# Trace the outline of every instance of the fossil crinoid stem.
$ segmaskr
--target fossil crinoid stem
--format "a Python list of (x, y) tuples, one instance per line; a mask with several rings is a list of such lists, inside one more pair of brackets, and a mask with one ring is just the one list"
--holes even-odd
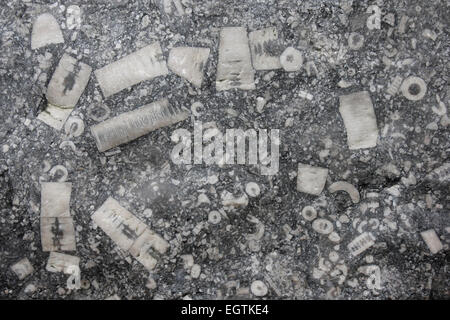
[(91, 132), (97, 145), (99, 151), (102, 152), (138, 138), (156, 129), (173, 124), (186, 119), (188, 116), (188, 112), (180, 109), (170, 107), (167, 99), (163, 99), (143, 106), (133, 111), (124, 113), (116, 117), (107, 120), (91, 127)]

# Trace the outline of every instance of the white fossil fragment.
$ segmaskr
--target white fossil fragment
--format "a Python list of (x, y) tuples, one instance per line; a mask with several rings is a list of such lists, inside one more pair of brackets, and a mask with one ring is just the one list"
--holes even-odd
[(80, 270), (79, 266), (75, 265), (70, 265), (67, 269), (67, 273), (70, 274), (70, 275), (66, 282), (66, 285), (69, 290), (79, 290), (81, 287), (81, 277)]
[(400, 88), (401, 91), (404, 97), (411, 101), (417, 101), (423, 99), (427, 91), (427, 86), (425, 82), (425, 81), (418, 77), (412, 76), (410, 76), (404, 80)]
[(363, 47), (364, 42), (364, 38), (361, 34), (354, 32), (352, 33), (351, 33), (348, 39), (348, 45), (350, 49), (354, 50), (358, 50)]
[(226, 27), (221, 29), (220, 36), (219, 56), (218, 60), (216, 82), (216, 91), (228, 90), (234, 88), (245, 90), (255, 90), (254, 74), (255, 72), (252, 66), (247, 34), (246, 28), (242, 27)]
[(264, 97), (257, 97), (256, 102), (256, 109), (260, 114), (263, 110), (264, 106), (265, 106), (267, 101), (266, 100)]
[(363, 229), (368, 223), (368, 222), (364, 220), (364, 221), (361, 222), (358, 227), (357, 230), (359, 233), (363, 233)]
[(245, 236), (248, 241), (257, 241), (261, 240), (263, 236), (265, 231), (265, 227), (264, 224), (261, 223), (260, 220), (255, 217), (251, 215), (250, 214), (247, 218), (248, 221), (252, 223), (256, 224), (256, 232), (252, 234), (248, 234)]
[(33, 27), (31, 37), (31, 48), (34, 50), (43, 47), (47, 45), (52, 44), (64, 43), (64, 39), (60, 28), (57, 21), (52, 15), (48, 13), (44, 13), (37, 17), (33, 24)]
[(311, 101), (312, 99), (313, 101), (313, 95), (305, 91), (301, 90), (300, 89), (299, 94), (300, 97)]
[(386, 13), (388, 14), (384, 15), (383, 20), (385, 22), (391, 26), (394, 27), (395, 25), (395, 17), (394, 13)]
[(367, 8), (366, 12), (371, 14), (367, 19), (367, 20), (366, 24), (369, 30), (377, 29), (381, 29), (381, 12), (380, 8), (376, 5), (371, 5)]
[(20, 280), (22, 280), (35, 271), (34, 270), (34, 269), (30, 262), (28, 258), (24, 258), (19, 261), (10, 267), (12, 271), (13, 271)]
[(221, 214), (217, 211), (213, 210), (215, 211), (211, 211), (208, 215), (208, 222), (215, 225), (216, 224), (220, 223), (221, 219)]
[(267, 295), (268, 291), (268, 289), (264, 282), (263, 282), (259, 280), (255, 280), (257, 281), (253, 281), (250, 288), (251, 291), (254, 296), (261, 297)]
[(357, 189), (351, 184), (347, 182), (343, 181), (339, 181), (332, 184), (328, 187), (329, 192), (334, 193), (338, 191), (344, 191), (349, 194), (350, 198), (351, 198), (353, 203), (357, 204), (360, 200), (360, 195)]
[(375, 239), (373, 235), (369, 232), (364, 232), (349, 243), (348, 248), (352, 255), (356, 256), (363, 252), (375, 244)]
[(159, 128), (173, 124), (186, 119), (189, 115), (187, 111), (176, 108), (171, 108), (167, 99), (163, 99), (143, 106), (135, 110), (124, 113), (116, 117), (107, 120), (91, 127), (91, 133), (95, 140), (98, 150), (102, 152), (131, 141)]
[(250, 182), (246, 184), (246, 186), (245, 190), (247, 194), (251, 197), (255, 197), (259, 196), (260, 192), (260, 188), (259, 185), (254, 182)]
[(187, 270), (191, 269), (194, 264), (194, 259), (192, 255), (190, 254), (185, 254), (180, 256), (180, 257), (183, 261), (183, 265), (186, 270)]
[(380, 269), (378, 266), (374, 265), (369, 265), (358, 268), (358, 271), (370, 277), (366, 280), (366, 282), (367, 288), (371, 290), (378, 289), (376, 290), (381, 290), (381, 274)]
[(146, 230), (146, 225), (143, 223), (127, 210), (120, 205), (116, 200), (110, 197), (103, 203), (103, 205), (97, 209), (91, 218), (120, 248), (127, 251), (144, 231)]
[[(110, 117), (109, 116), (111, 112), (109, 107), (103, 104), (99, 104), (93, 106), (88, 109), (88, 116), (92, 119), (98, 122), (100, 122), (105, 120)], [(97, 114), (96, 114), (98, 109), (103, 109), (104, 113), (99, 115)]]
[(305, 206), (302, 211), (301, 213), (304, 219), (308, 221), (310, 221), (314, 220), (317, 216), (317, 212), (315, 208), (311, 206)]
[(313, 230), (321, 234), (326, 234), (324, 235), (330, 234), (333, 230), (333, 225), (329, 220), (321, 218), (317, 218), (319, 219), (314, 220), (312, 224)]
[(352, 82), (342, 79), (338, 82), (337, 86), (338, 85), (341, 88), (348, 88), (352, 86), (353, 84)]
[(90, 76), (92, 70), (90, 66), (79, 61), (67, 54), (64, 54), (61, 59), (50, 81), (47, 89), (46, 96), (48, 103), (46, 109), (40, 113), (37, 118), (57, 130), (61, 130), (63, 126), (73, 109), (76, 105), (86, 86), (89, 80)]
[(110, 197), (105, 202), (92, 216), (93, 221), (121, 248), (127, 251), (149, 271), (153, 270), (157, 263), (157, 259), (154, 254), (165, 254), (170, 246), (166, 240), (151, 230), (147, 228), (145, 224), (124, 208), (114, 199)]
[(147, 228), (138, 238), (130, 249), (130, 253), (134, 256), (141, 251), (143, 247), (150, 248), (154, 250), (160, 254), (165, 254), (170, 246), (168, 242), (163, 238), (151, 230)]
[(46, 270), (50, 272), (62, 272), (67, 274), (71, 274), (70, 270), (69, 269), (70, 266), (79, 266), (80, 258), (76, 256), (61, 253), (55, 252), (51, 252), (46, 266)]
[(434, 106), (432, 106), (432, 111), (436, 114), (440, 116), (443, 116), (447, 114), (447, 109), (445, 103), (440, 99), (439, 95), (436, 94), (436, 99), (438, 103), (438, 107)]
[(221, 195), (222, 201), (222, 205), (225, 207), (229, 208), (246, 207), (248, 204), (248, 197), (245, 193), (239, 197), (234, 197), (230, 192), (226, 191), (224, 191)]
[(392, 95), (392, 96), (396, 95), (402, 83), (403, 79), (401, 76), (397, 75), (396, 75), (392, 82), (389, 86), (387, 90), (388, 94)]
[(60, 142), (62, 143), (58, 146), (62, 149), (69, 147), (76, 155), (81, 156), (83, 153), (79, 150), (78, 150), (73, 142), (69, 140), (64, 140), (66, 141)]
[(114, 62), (99, 69), (94, 72), (105, 97), (108, 97), (124, 89), (137, 84), (143, 81), (152, 79), (156, 77), (169, 74), (159, 42), (155, 42), (137, 51)]
[(68, 176), (68, 172), (66, 168), (62, 165), (56, 165), (51, 169), (49, 173), (51, 177), (53, 177), (58, 173), (62, 175), (57, 179), (58, 182), (62, 182), (66, 181)]
[(280, 60), (278, 56), (270, 51), (270, 46), (276, 43), (278, 39), (278, 33), (276, 28), (272, 27), (260, 30), (254, 31), (249, 33), (249, 39), (253, 66), (255, 70), (272, 70), (281, 68)]
[(72, 185), (71, 183), (44, 182), (43, 182), (41, 184), (41, 217), (53, 218), (60, 217), (70, 217), (70, 200)]
[[(369, 221), (369, 225), (370, 225), (372, 230), (374, 230), (378, 229), (378, 228), (380, 224), (379, 220), (375, 218), (371, 218)], [(376, 208), (379, 206), (374, 207)]]
[(69, 136), (72, 137), (77, 137), (81, 135), (84, 131), (84, 123), (82, 119), (78, 117), (73, 117), (73, 116), (68, 118), (64, 126), (65, 133)]
[(437, 34), (433, 31), (429, 29), (424, 29), (422, 33), (422, 36), (426, 38), (428, 38), (434, 41), (437, 39)]
[(32, 293), (36, 292), (37, 288), (34, 284), (31, 283), (27, 285), (24, 289), (24, 293), (28, 294), (32, 294)]
[(398, 31), (400, 34), (404, 34), (406, 30), (407, 23), (410, 17), (403, 15), (400, 20), (398, 27)]
[(200, 110), (204, 108), (204, 105), (200, 102), (196, 101), (198, 102), (194, 102), (191, 106), (191, 112), (195, 117), (199, 117), (201, 115)]
[(152, 271), (155, 268), (157, 264), (157, 260), (147, 246), (143, 246), (133, 255), (139, 263), (140, 262), (148, 271)]
[(42, 251), (76, 251), (76, 246), (75, 233), (73, 221), (71, 217), (59, 217), (51, 218), (41, 217), (40, 226), (41, 233), (41, 237)]
[(330, 233), (328, 237), (329, 240), (336, 243), (339, 243), (341, 239), (338, 233), (334, 231)]
[(201, 272), (201, 266), (197, 264), (194, 264), (191, 269), (191, 273), (190, 273), (192, 278), (196, 279), (200, 276)]
[(177, 47), (170, 50), (169, 56), (167, 65), (170, 70), (179, 76), (185, 79), (200, 89), (203, 79), (203, 74), (206, 63), (210, 53), (210, 48), (186, 47)]
[(302, 53), (298, 50), (292, 47), (287, 47), (281, 55), (280, 58), (280, 62), (284, 70), (288, 72), (292, 72), (299, 71), (301, 68), (303, 64), (303, 57)]
[(374, 110), (369, 93), (366, 91), (362, 91), (341, 96), (339, 97), (340, 103), (339, 110), (344, 122), (347, 133), (347, 140), (350, 150), (375, 147), (377, 143), (378, 133), (377, 122)]
[(200, 206), (202, 204), (209, 204), (211, 203), (209, 199), (206, 194), (202, 193), (200, 193), (198, 197), (197, 204), (197, 206)]
[(305, 68), (307, 72), (308, 77), (312, 75), (313, 72), (319, 79), (321, 75), (318, 69), (314, 61), (308, 61), (305, 66)]
[(444, 248), (441, 242), (434, 229), (432, 229), (425, 231), (421, 232), (422, 237), (432, 254), (435, 254)]
[(315, 195), (319, 195), (322, 191), (325, 185), (328, 174), (328, 169), (324, 168), (311, 166), (306, 164), (298, 163), (297, 184), (297, 191), (309, 194)]
[(67, 27), (69, 30), (76, 29), (80, 29), (82, 20), (81, 17), (81, 10), (79, 6), (75, 5), (71, 5), (67, 7), (66, 14), (66, 23)]
[(429, 181), (445, 182), (449, 182), (450, 180), (450, 162), (447, 162), (435, 169), (424, 178)]

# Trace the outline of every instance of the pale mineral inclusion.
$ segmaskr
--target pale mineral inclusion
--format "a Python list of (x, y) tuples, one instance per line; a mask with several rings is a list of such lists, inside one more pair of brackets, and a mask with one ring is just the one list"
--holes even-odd
[(57, 130), (61, 130), (65, 122), (76, 105), (89, 80), (92, 68), (86, 64), (78, 61), (74, 58), (67, 54), (64, 54), (61, 59), (49, 83), (46, 94), (48, 104), (45, 110), (40, 113), (37, 118)]
[(33, 24), (33, 27), (31, 37), (31, 47), (33, 50), (52, 44), (64, 43), (64, 39), (60, 28), (57, 21), (52, 15), (48, 13), (44, 13), (37, 17)]
[(120, 205), (115, 199), (109, 197), (105, 202), (92, 216), (93, 221), (122, 249), (129, 252), (137, 260), (149, 271), (154, 269), (158, 260), (154, 257), (153, 250), (161, 254), (165, 254), (169, 247), (168, 242), (151, 230), (142, 222), (131, 213)]
[(369, 93), (366, 91), (362, 91), (341, 96), (339, 97), (340, 103), (339, 110), (344, 122), (347, 133), (347, 139), (350, 150), (375, 147), (377, 143), (378, 133), (377, 122), (375, 114)]
[(216, 82), (216, 90), (218, 91), (236, 88), (244, 90), (251, 90), (255, 89), (254, 76), (255, 71), (252, 66), (247, 34), (246, 28), (242, 27), (226, 27), (221, 29), (220, 36), (219, 56), (218, 60)]
[(138, 138), (156, 129), (173, 124), (186, 119), (189, 114), (187, 111), (170, 107), (167, 99), (162, 99), (139, 108), (135, 110), (124, 113), (116, 117), (107, 120), (91, 127), (91, 133), (94, 138), (99, 151), (102, 152), (117, 146), (128, 142)]
[(328, 174), (328, 169), (326, 168), (316, 167), (305, 164), (298, 163), (297, 186), (297, 191), (305, 193), (315, 195), (319, 195), (322, 191), (325, 185)]
[(278, 40), (278, 33), (276, 28), (272, 27), (260, 30), (254, 31), (249, 33), (250, 48), (251, 50), (253, 66), (255, 70), (269, 70), (278, 69), (282, 67), (280, 61), (279, 55), (273, 55), (273, 53), (269, 52), (268, 47), (273, 43)]
[(141, 49), (118, 60), (97, 70), (94, 72), (98, 81), (104, 96), (108, 97), (126, 88), (130, 87), (143, 81), (152, 79), (156, 77), (169, 74), (159, 42), (156, 42)]
[(210, 53), (210, 48), (188, 47), (177, 47), (170, 50), (168, 61), (168, 66), (170, 70), (179, 76), (185, 79), (200, 89), (203, 79), (203, 71)]

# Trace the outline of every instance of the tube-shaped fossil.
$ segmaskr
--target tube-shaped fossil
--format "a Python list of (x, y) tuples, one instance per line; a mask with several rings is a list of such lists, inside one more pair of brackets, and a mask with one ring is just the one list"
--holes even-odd
[(188, 112), (180, 109), (170, 107), (167, 99), (162, 99), (129, 112), (124, 113), (116, 117), (107, 120), (91, 127), (91, 132), (96, 142), (99, 151), (102, 152), (138, 138), (156, 129), (173, 124), (186, 119), (188, 116)]

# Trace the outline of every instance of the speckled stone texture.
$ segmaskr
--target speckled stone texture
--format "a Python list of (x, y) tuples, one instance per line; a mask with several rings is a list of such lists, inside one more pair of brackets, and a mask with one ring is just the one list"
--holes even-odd
[[(97, 0), (46, 1), (5, 0), (0, 9), (0, 299), (396, 299), (449, 299), (449, 199), (449, 122), (447, 109), (450, 103), (448, 18), (450, 11), (448, 1), (329, 0)], [(279, 171), (273, 175), (261, 175), (259, 164), (175, 164), (171, 159), (174, 130), (184, 129), (193, 135), (195, 121), (202, 122), (204, 131), (214, 128), (225, 135), (226, 129), (279, 129)], [(43, 182), (71, 182), (69, 220), (73, 222), (77, 250), (60, 252), (79, 258), (80, 276), (45, 270), (51, 252), (44, 252), (41, 243), (41, 190)], [(149, 75), (132, 63), (126, 71), (138, 80), (123, 90), (103, 92), (94, 72), (158, 41), (162, 52), (154, 59), (165, 66), (172, 47), (209, 48), (209, 57), (184, 79), (169, 69)], [(135, 140), (100, 153), (89, 128), (103, 121), (167, 97), (172, 110), (190, 110), (188, 118), (153, 131)], [(154, 250), (148, 242), (144, 253), (154, 268), (150, 272), (136, 257), (118, 247), (90, 216), (94, 213), (110, 196), (159, 237), (168, 245), (167, 250)], [(62, 84), (67, 92), (78, 86), (76, 74), (84, 64), (92, 68), (89, 80), (62, 130), (57, 130), (36, 118), (47, 106), (46, 89), (64, 53), (76, 59), (77, 63)], [(346, 128), (340, 110), (340, 97), (366, 91), (376, 118), (367, 129), (378, 138), (357, 149), (349, 148)], [(54, 16), (64, 39), (42, 37), (48, 44), (33, 50), (30, 43), (34, 20), (44, 12)], [(318, 195), (297, 190), (298, 164), (327, 169), (325, 186)], [(240, 45), (233, 47), (234, 34), (228, 34), (227, 70), (232, 70), (224, 87), (216, 88), (221, 36), (222, 28), (239, 27)], [(289, 73), (276, 60), (290, 46), (301, 53), (302, 65)], [(345, 190), (330, 192), (329, 186), (338, 181), (350, 183), (359, 193), (360, 201), (355, 204)], [(51, 249), (65, 235), (55, 224), (46, 225)], [(270, 36), (249, 39), (249, 33), (273, 27)], [(360, 108), (352, 105), (350, 119), (361, 119)], [(200, 69), (204, 74), (199, 88), (185, 79), (199, 79)], [(250, 42), (245, 54), (232, 51), (246, 48), (245, 40)], [(256, 69), (252, 64), (252, 55), (258, 58)], [(53, 22), (51, 32), (59, 33)], [(121, 88), (125, 82), (110, 84)], [(58, 197), (55, 190), (48, 197)]]

